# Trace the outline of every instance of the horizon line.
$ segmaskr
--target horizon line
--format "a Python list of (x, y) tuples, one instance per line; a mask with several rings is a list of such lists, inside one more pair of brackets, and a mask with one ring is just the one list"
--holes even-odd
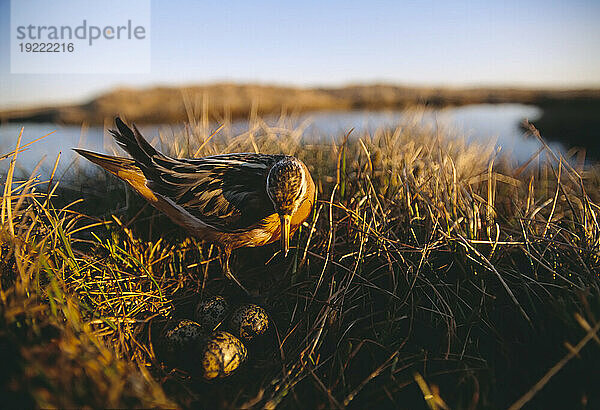
[(161, 88), (169, 88), (173, 89), (230, 85), (235, 86), (253, 86), (286, 88), (307, 90), (328, 89), (341, 89), (355, 87), (375, 87), (380, 86), (412, 89), (467, 90), (512, 90), (535, 91), (561, 91), (565, 92), (586, 91), (600, 91), (600, 82), (594, 83), (572, 85), (564, 84), (529, 84), (517, 82), (508, 83), (477, 83), (465, 84), (406, 82), (387, 80), (364, 80), (349, 81), (338, 84), (334, 83), (322, 83), (302, 84), (291, 82), (269, 81), (255, 80), (251, 81), (221, 79), (195, 82), (186, 81), (178, 82), (163, 82), (157, 81), (146, 84), (116, 84), (112, 86), (103, 87), (101, 91), (91, 91), (79, 97), (71, 98), (63, 98), (55, 100), (50, 99), (40, 103), (12, 103), (4, 104), (0, 103), (0, 110), (4, 111), (11, 110), (25, 110), (84, 104), (104, 95), (121, 90), (143, 91)]

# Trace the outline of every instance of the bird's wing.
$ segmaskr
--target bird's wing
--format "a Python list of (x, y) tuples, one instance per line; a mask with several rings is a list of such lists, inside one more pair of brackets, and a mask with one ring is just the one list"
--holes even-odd
[(148, 186), (155, 192), (172, 200), (192, 215), (204, 223), (222, 231), (229, 232), (244, 231), (275, 211), (266, 191), (266, 181), (269, 170), (276, 160), (273, 156), (256, 154), (229, 154), (202, 158), (194, 160), (163, 158), (153, 158), (154, 166), (150, 172)]
[(174, 159), (161, 154), (145, 141), (134, 125), (133, 131), (117, 118), (116, 123), (119, 131), (111, 131), (118, 143), (134, 158), (147, 180), (146, 185), (154, 192), (182, 207), (186, 211), (203, 223), (223, 232), (233, 232), (247, 230), (275, 211), (266, 191), (266, 178), (273, 164), (285, 156), (246, 153), (218, 155), (196, 159)]

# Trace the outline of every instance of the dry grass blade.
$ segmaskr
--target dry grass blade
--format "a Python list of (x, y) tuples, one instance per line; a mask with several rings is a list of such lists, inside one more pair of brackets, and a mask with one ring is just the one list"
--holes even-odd
[(600, 323), (597, 323), (594, 327), (590, 329), (577, 345), (555, 365), (523, 396), (509, 407), (509, 410), (517, 410), (523, 408), (539, 391), (543, 389), (546, 384), (572, 359), (585, 347), (590, 340), (597, 338), (597, 334), (600, 329)]
[[(57, 131), (53, 131), (28, 143), (23, 145), (8, 153), (4, 154), (0, 156), (0, 161), (6, 159), (19, 153), (25, 150), (25, 148), (51, 135)], [(23, 129), (23, 127), (20, 132), (22, 135)]]
[(2, 226), (8, 221), (10, 235), (14, 236), (14, 228), (12, 212), (12, 185), (17, 156), (19, 150), (24, 128), (21, 128), (18, 136), (15, 150), (13, 152), (4, 188), (1, 216)]

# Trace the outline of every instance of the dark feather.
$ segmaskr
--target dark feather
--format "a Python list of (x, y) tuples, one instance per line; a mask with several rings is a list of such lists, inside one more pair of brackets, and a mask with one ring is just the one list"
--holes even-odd
[(235, 232), (247, 230), (275, 211), (266, 191), (266, 179), (271, 167), (286, 156), (248, 153), (225, 154), (195, 159), (176, 159), (168, 157), (158, 152), (144, 139), (135, 126), (133, 131), (117, 117), (116, 122), (119, 131), (111, 131), (117, 141), (134, 159), (148, 181), (147, 186), (156, 193), (173, 201), (202, 222), (224, 232)]

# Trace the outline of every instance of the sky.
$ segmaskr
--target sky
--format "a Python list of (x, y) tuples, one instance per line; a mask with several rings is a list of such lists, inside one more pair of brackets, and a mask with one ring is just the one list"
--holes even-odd
[(4, 108), (85, 101), (111, 88), (123, 86), (137, 87), (230, 81), (305, 86), (338, 86), (353, 83), (389, 83), (411, 85), (460, 86), (589, 87), (600, 87), (600, 0), (443, 1), (357, 1), (345, 0), (323, 1), (181, 1), (151, 0), (150, 65), (148, 72), (140, 74), (115, 73), (111, 74), (11, 74), (9, 37), (11, 33), (10, 0), (0, 0), (0, 108)]

